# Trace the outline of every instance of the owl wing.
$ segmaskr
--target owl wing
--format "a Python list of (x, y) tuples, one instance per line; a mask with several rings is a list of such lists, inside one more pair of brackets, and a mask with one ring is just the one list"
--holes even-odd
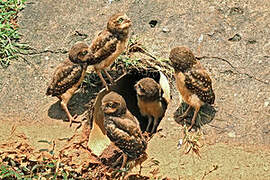
[(135, 117), (131, 119), (129, 118), (113, 117), (112, 119), (117, 128), (122, 130), (129, 134), (131, 136), (142, 138), (140, 136), (141, 132), (140, 134), (141, 131), (139, 125), (135, 122), (137, 122), (137, 119)]
[(198, 96), (200, 100), (209, 104), (213, 104), (215, 100), (215, 95), (212, 88), (212, 82), (208, 74), (204, 69), (192, 68), (192, 69), (184, 73), (185, 77), (185, 84), (186, 86), (190, 91)]
[(107, 132), (107, 135), (111, 141), (115, 143), (115, 145), (119, 147), (120, 149), (131, 157), (136, 158), (140, 156), (146, 148), (146, 142), (143, 137), (141, 137), (140, 133), (133, 133), (132, 134), (131, 129), (135, 128), (134, 123), (128, 119), (117, 117), (107, 117), (106, 119), (105, 117), (104, 125)]
[(116, 51), (117, 47), (118, 40), (113, 34), (106, 30), (98, 34), (98, 36), (93, 40), (91, 45), (90, 48), (95, 57), (95, 58), (88, 64), (91, 65), (99, 63), (104, 60)]
[(52, 79), (47, 89), (46, 95), (58, 96), (63, 94), (64, 93), (74, 85), (78, 82), (82, 74), (83, 70), (83, 66), (79, 65), (80, 64), (75, 64), (67, 60), (68, 61), (64, 61), (61, 65), (59, 65), (55, 71)]

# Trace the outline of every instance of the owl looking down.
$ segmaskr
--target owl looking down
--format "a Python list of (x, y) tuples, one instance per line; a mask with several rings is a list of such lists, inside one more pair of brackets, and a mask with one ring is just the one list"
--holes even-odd
[(207, 72), (200, 63), (201, 62), (197, 61), (191, 50), (185, 47), (176, 47), (171, 50), (169, 57), (171, 64), (175, 71), (174, 75), (176, 80), (177, 89), (178, 89), (183, 99), (183, 101), (189, 105), (187, 109), (181, 116), (181, 118), (185, 118), (188, 114), (192, 106), (195, 110), (194, 113), (189, 131), (195, 123), (196, 118), (201, 107), (204, 103), (213, 104), (215, 100), (215, 96), (214, 92), (212, 88), (212, 82)]
[(121, 168), (125, 167), (126, 162), (128, 157), (131, 160), (135, 160), (139, 158), (143, 153), (144, 155), (147, 145), (147, 143), (143, 136), (140, 128), (139, 123), (135, 116), (130, 113), (126, 106), (126, 102), (122, 96), (115, 92), (111, 92), (104, 96), (102, 102), (101, 108), (104, 114), (104, 126), (106, 130), (107, 135), (112, 142), (123, 151), (123, 155), (119, 157), (117, 161), (120, 161), (121, 157), (123, 159)]

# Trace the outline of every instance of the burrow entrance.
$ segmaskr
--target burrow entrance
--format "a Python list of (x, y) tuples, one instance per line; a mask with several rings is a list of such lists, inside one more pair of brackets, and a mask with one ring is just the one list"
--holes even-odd
[[(111, 87), (111, 90), (116, 92), (120, 94), (125, 99), (127, 106), (127, 107), (132, 114), (137, 118), (140, 124), (141, 129), (143, 132), (147, 129), (146, 128), (148, 122), (148, 118), (141, 115), (140, 111), (138, 107), (137, 102), (136, 92), (134, 86), (140, 79), (147, 77), (153, 78), (157, 83), (160, 83), (161, 76), (163, 76), (163, 81), (166, 76), (159, 71), (155, 70), (151, 70), (147, 71), (147, 70), (132, 69), (126, 74), (120, 77), (116, 80), (116, 84)], [(103, 125), (103, 115), (101, 109), (100, 110), (101, 102), (102, 98), (109, 92), (106, 92), (103, 88), (98, 94), (94, 104), (94, 109), (93, 118), (99, 126), (101, 130), (102, 130), (104, 134), (105, 132)], [(159, 121), (159, 124), (163, 118), (162, 116)], [(169, 84), (167, 77), (166, 79), (167, 83)], [(151, 130), (152, 126), (152, 124), (150, 128)]]

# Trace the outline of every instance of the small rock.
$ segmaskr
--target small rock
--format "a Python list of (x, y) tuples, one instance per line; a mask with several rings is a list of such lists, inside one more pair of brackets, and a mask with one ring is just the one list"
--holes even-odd
[(245, 13), (244, 12), (243, 8), (237, 7), (234, 7), (230, 8), (229, 16), (230, 15), (237, 15)]
[(236, 136), (235, 132), (231, 131), (233, 132), (229, 132), (228, 135), (228, 137), (233, 138), (237, 137)]
[(269, 101), (265, 101), (267, 102), (264, 102), (264, 107), (268, 107), (270, 103)]
[(167, 28), (167, 27), (163, 27), (162, 30), (162, 32), (167, 33), (171, 31)]
[(182, 145), (183, 141), (183, 139), (179, 139), (177, 147), (177, 149), (180, 149)]
[(258, 42), (255, 40), (251, 40), (253, 39), (247, 41), (248, 44), (254, 44)]
[(45, 60), (49, 60), (49, 57), (47, 56), (46, 55)]
[(201, 43), (202, 42), (204, 38), (203, 34), (201, 34), (198, 40), (198, 43)]

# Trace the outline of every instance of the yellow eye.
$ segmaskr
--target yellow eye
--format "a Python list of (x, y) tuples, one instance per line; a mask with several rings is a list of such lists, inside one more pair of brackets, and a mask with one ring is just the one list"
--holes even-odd
[(124, 20), (123, 18), (119, 18), (117, 22), (119, 23), (117, 24), (121, 24)]
[(110, 102), (106, 105), (109, 107), (112, 107), (113, 105), (114, 104)]

